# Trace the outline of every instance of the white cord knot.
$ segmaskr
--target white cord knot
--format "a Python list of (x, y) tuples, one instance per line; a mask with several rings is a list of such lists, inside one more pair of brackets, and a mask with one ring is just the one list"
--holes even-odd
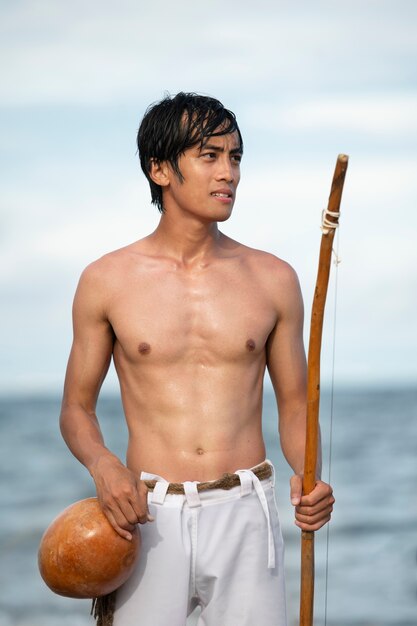
[(322, 232), (326, 235), (333, 229), (333, 230), (337, 229), (339, 225), (338, 222), (334, 222), (328, 219), (328, 217), (339, 218), (340, 216), (340, 212), (329, 211), (327, 208), (322, 211), (322, 223), (321, 228)]
[(333, 262), (336, 267), (340, 264), (342, 260), (341, 259), (338, 255), (334, 248), (332, 248), (332, 252), (334, 256), (334, 258)]

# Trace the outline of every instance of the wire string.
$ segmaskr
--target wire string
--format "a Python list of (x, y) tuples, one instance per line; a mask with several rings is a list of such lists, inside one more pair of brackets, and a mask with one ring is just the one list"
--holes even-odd
[[(338, 283), (338, 267), (340, 262), (339, 253), (339, 230), (337, 230), (336, 243), (336, 251), (333, 250), (334, 257), (334, 262), (336, 266), (335, 275), (334, 301), (333, 324), (332, 366), (331, 382), (330, 405), (329, 445), (328, 462), (328, 484), (331, 484), (332, 454), (333, 423), (334, 407), (335, 366), (336, 346), (337, 309)], [(326, 553), (325, 576), (325, 591), (324, 626), (327, 626), (328, 592), (329, 566), (330, 529), (330, 525), (328, 522), (326, 532)]]

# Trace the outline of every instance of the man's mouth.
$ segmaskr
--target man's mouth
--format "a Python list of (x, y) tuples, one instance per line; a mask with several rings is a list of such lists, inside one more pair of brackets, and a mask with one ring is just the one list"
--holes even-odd
[(232, 194), (227, 193), (213, 192), (211, 195), (215, 197), (226, 198), (231, 198), (232, 196)]

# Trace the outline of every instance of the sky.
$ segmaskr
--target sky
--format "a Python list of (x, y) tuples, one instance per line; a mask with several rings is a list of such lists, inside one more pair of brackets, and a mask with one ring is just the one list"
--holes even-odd
[[(339, 266), (332, 271), (323, 343), (323, 380), (328, 382), (334, 369), (336, 385), (398, 385), (415, 383), (417, 374), (417, 209), (417, 4), (411, 0), (287, 1), (212, 0), (208, 2), (114, 1), (1, 0), (0, 5), (0, 51), (2, 79), (0, 83), (0, 238), (2, 261), (0, 265), (1, 320), (0, 393), (57, 392), (62, 386), (72, 336), (71, 303), (80, 273), (87, 264), (103, 254), (145, 236), (157, 226), (159, 214), (151, 204), (148, 185), (139, 167), (135, 142), (137, 129), (147, 106), (170, 92), (195, 91), (216, 97), (237, 114), (245, 145), (241, 182), (232, 218), (222, 227), (225, 233), (252, 247), (267, 250), (292, 263), (299, 275), (306, 305), (306, 341), (319, 252), (321, 211), (326, 205), (337, 154), (348, 153), (350, 160), (342, 203), (338, 245)], [(112, 390), (117, 383), (112, 372), (106, 385)]]

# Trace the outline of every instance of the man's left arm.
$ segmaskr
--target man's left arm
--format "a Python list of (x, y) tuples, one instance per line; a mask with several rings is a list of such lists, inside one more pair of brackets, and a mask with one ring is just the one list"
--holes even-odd
[(277, 399), (279, 418), (279, 430), (281, 446), (284, 455), (294, 472), (290, 482), (291, 490), (291, 502), (295, 508), (295, 524), (303, 530), (316, 531), (330, 520), (334, 499), (331, 486), (321, 480), (321, 450), (319, 446), (317, 464), (317, 478), (315, 487), (309, 495), (302, 495), (302, 481), (303, 477), (306, 431), (306, 408), (307, 404), (306, 363), (303, 341), (303, 302), (297, 276), (291, 267), (283, 263), (277, 270), (277, 303), (278, 319), (275, 327), (268, 340), (267, 347), (267, 366)]

